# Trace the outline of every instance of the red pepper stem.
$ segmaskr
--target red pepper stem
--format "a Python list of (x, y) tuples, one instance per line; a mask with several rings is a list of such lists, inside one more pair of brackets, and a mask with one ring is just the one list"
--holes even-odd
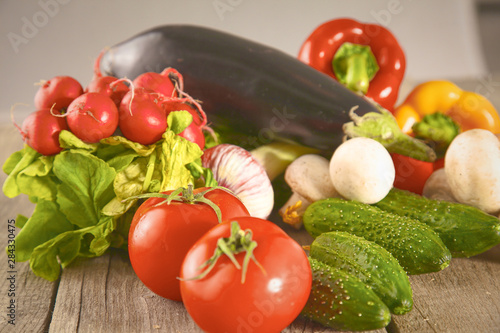
[(367, 93), (370, 81), (374, 78), (379, 68), (376, 59), (369, 46), (350, 43), (347, 42), (342, 44), (335, 54), (332, 63), (333, 70), (336, 76), (338, 81), (345, 85), (349, 89), (355, 92), (365, 94)]
[(360, 92), (364, 95), (367, 93), (369, 85), (370, 79), (368, 75), (366, 67), (367, 65), (366, 56), (359, 54), (355, 54), (346, 59), (347, 66), (344, 85), (349, 89), (355, 92)]

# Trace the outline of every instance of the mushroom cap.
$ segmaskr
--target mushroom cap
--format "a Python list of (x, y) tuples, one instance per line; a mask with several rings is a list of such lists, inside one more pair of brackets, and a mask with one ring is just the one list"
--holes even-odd
[(335, 151), (330, 161), (330, 171), (332, 182), (339, 193), (345, 198), (350, 200), (354, 200), (369, 204), (375, 203), (383, 199), (388, 193), (392, 187), (395, 179), (395, 169), (393, 161), (389, 153), (383, 145), (374, 139), (363, 137), (358, 137), (348, 140), (341, 144)]
[(287, 168), (284, 175), (285, 180), (292, 190), (294, 192), (307, 199), (308, 201), (313, 202), (323, 199), (340, 196), (334, 187), (330, 176), (329, 165), (329, 161), (322, 156), (315, 154), (307, 154), (299, 157), (292, 162)]

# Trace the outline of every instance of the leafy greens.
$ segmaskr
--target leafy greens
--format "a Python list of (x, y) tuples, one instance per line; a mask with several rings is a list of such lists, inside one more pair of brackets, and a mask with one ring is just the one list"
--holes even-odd
[(191, 123), (192, 117), (186, 110), (169, 113), (168, 127), (161, 140), (152, 145), (146, 146), (128, 140), (122, 136), (109, 137), (96, 144), (85, 143), (68, 131), (61, 131), (59, 138), (61, 146), (66, 149), (54, 156), (43, 156), (28, 146), (12, 154), (3, 165), (3, 170), (8, 176), (3, 185), (4, 194), (11, 198), (25, 193), (36, 206), (31, 217), (18, 216), (15, 225), (21, 229), (16, 237), (16, 261), (30, 261), (31, 270), (37, 275), (51, 281), (59, 277), (61, 270), (78, 257), (91, 257), (100, 256), (110, 247), (125, 248), (130, 224), (133, 214), (140, 203), (136, 200), (123, 200), (143, 193), (173, 190), (192, 184), (196, 186), (217, 186), (209, 169), (203, 168), (201, 164), (202, 151), (199, 146), (177, 135)]

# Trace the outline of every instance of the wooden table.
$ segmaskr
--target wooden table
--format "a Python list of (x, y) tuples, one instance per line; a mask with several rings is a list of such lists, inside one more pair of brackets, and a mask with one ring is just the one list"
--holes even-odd
[[(9, 268), (5, 254), (0, 257), (0, 332), (59, 332), (63, 333), (78, 332), (190, 332), (200, 332), (181, 303), (170, 301), (157, 296), (148, 290), (134, 274), (126, 252), (113, 250), (96, 259), (78, 260), (65, 269), (58, 281), (50, 282), (37, 277), (30, 271), (28, 263), (16, 263), (14, 268)], [(453, 259), (451, 265), (442, 272), (410, 277), (414, 293), (414, 309), (406, 315), (395, 316), (388, 328), (374, 332), (472, 332), (500, 332), (500, 245), (483, 254), (470, 259)], [(0, 250), (5, 248), (11, 230), (9, 221), (15, 219), (19, 212), (29, 217), (34, 207), (25, 196), (8, 199), (2, 194), (0, 200)], [(2, 164), (10, 154), (22, 147), (21, 138), (12, 126), (1, 125), (0, 130), (1, 149), (0, 160)], [(334, 332), (299, 318), (283, 332)], [(310, 240), (304, 231), (298, 232), (287, 229), (301, 244), (308, 244)], [(2, 185), (5, 178), (3, 171), (0, 178)], [(10, 324), (8, 320), (15, 320), (15, 326)]]

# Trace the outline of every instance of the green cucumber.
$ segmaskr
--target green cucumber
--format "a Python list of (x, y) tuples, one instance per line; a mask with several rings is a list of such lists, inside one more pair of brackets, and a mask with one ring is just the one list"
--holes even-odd
[(499, 244), (500, 244), (500, 220), (496, 217), (488, 214), (472, 206), (456, 203), (429, 199), (411, 192), (397, 189), (392, 189), (384, 199), (375, 205), (382, 209), (396, 214), (410, 217), (426, 224), (437, 232), (454, 257), (470, 257), (481, 253)]
[(309, 259), (312, 271), (313, 280), (311, 293), (307, 302), (302, 311), (303, 316), (321, 324), (337, 330), (363, 331), (368, 330), (379, 329), (387, 326), (391, 319), (390, 311), (387, 307), (373, 291), (370, 287), (357, 278), (343, 271), (328, 265), (310, 257)]
[(328, 232), (320, 235), (311, 243), (309, 256), (326, 264), (340, 269), (350, 274), (355, 276), (365, 283), (370, 286), (379, 297), (388, 307), (392, 313), (400, 315), (409, 312), (413, 307), (412, 290), (408, 276), (395, 257), (382, 247), (374, 242), (365, 239), (345, 232)]
[(339, 198), (329, 198), (323, 200), (319, 200), (308, 206), (303, 216), (303, 221), (305, 229), (312, 237), (316, 237), (325, 232), (336, 231), (345, 231), (381, 245), (395, 257), (408, 274), (413, 275), (440, 271), (448, 266), (451, 260), (451, 254), (437, 234), (425, 224), (411, 218), (393, 214), (371, 205)]

